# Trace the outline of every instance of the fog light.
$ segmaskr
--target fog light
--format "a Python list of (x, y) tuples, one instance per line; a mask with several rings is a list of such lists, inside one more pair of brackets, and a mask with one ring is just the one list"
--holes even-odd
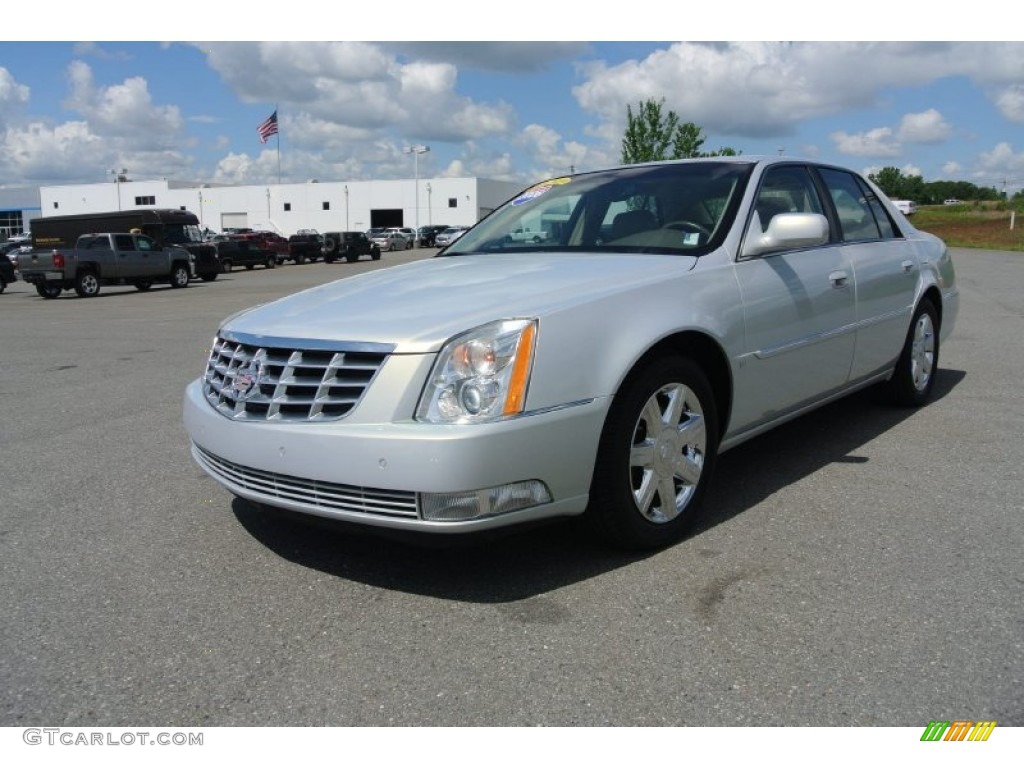
[(420, 493), (421, 516), (425, 520), (444, 522), (452, 522), (472, 520), (505, 514), (552, 501), (551, 495), (544, 483), (536, 480), (530, 480), (474, 491), (447, 493)]

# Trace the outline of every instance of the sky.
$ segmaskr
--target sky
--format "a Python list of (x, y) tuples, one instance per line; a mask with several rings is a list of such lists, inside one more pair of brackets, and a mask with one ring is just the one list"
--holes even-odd
[[(0, 42), (0, 186), (12, 187), (110, 181), (112, 169), (127, 169), (127, 177), (232, 184), (272, 183), (285, 182), (474, 176), (527, 183), (550, 176), (617, 165), (628, 107), (650, 98), (704, 129), (706, 151), (729, 146), (745, 155), (780, 154), (824, 160), (869, 173), (889, 165), (931, 181), (954, 178), (1013, 192), (1024, 186), (1024, 42), (987, 42), (988, 32), (952, 19), (943, 26), (921, 31), (914, 16), (890, 17), (892, 4), (865, 0), (857, 5), (867, 19), (889, 18), (884, 25), (831, 17), (819, 27), (793, 25), (782, 9), (821, 8), (820, 3), (773, 4), (768, 24), (744, 11), (745, 23), (696, 21), (680, 4), (641, 5), (639, 19), (616, 18), (629, 6), (556, 6), (532, 0), (505, 5), (437, 1), (412, 17), (409, 4), (379, 2), (359, 12), (309, 2), (235, 4), (215, 11), (191, 0), (157, 6), (98, 0), (85, 11), (61, 10), (52, 24), (29, 16), (7, 20), (21, 40)], [(195, 36), (247, 38), (209, 42), (138, 42), (138, 36), (158, 30), (162, 36), (191, 41)], [(280, 135), (261, 145), (255, 128), (277, 109)], [(826, 39), (837, 32), (868, 39), (881, 28), (895, 41), (854, 42)], [(304, 39), (312, 32), (344, 32), (349, 41), (326, 42)], [(653, 32), (702, 39), (690, 42), (650, 41)], [(590, 39), (567, 41), (533, 39), (562, 31)], [(601, 21), (584, 23), (582, 8), (606, 9)], [(431, 148), (416, 158), (404, 150), (416, 144)], [(899, 42), (900, 36), (935, 39)], [(384, 38), (398, 42), (357, 42)]]

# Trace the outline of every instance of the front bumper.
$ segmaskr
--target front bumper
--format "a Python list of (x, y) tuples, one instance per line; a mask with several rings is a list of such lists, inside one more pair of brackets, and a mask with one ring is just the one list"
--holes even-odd
[[(343, 521), (403, 530), (454, 533), (477, 531), (552, 517), (577, 515), (585, 511), (597, 447), (608, 404), (603, 398), (494, 423), (475, 425), (433, 425), (411, 421), (358, 422), (359, 413), (375, 410), (365, 401), (347, 418), (330, 423), (242, 422), (229, 419), (214, 410), (203, 396), (201, 379), (188, 386), (184, 406), (184, 423), (192, 442), (192, 453), (198, 465), (235, 495), (269, 505)], [(507, 513), (467, 520), (441, 522), (423, 519), (420, 493), (445, 494), (487, 489), (537, 480), (545, 484), (552, 501)]]

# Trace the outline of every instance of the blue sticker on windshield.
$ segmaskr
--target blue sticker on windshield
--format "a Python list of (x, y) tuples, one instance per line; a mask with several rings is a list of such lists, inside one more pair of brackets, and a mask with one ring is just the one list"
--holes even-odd
[(557, 179), (549, 180), (530, 188), (511, 201), (511, 205), (516, 206), (524, 204), (537, 198), (549, 191), (552, 187), (562, 185), (569, 183), (571, 179), (567, 177), (563, 177)]

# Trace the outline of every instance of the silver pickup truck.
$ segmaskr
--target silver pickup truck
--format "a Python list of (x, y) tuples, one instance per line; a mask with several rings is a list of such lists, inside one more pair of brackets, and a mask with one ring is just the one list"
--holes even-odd
[(133, 285), (140, 291), (149, 290), (155, 282), (169, 283), (172, 288), (182, 288), (188, 285), (192, 271), (190, 261), (193, 257), (185, 249), (176, 246), (161, 248), (149, 236), (133, 233), (98, 233), (79, 236), (74, 249), (34, 250), (30, 253), (18, 255), (18, 266), (23, 280), (35, 285), (37, 293), (44, 298), (51, 299), (59, 297), (64, 289), (74, 289), (80, 297), (92, 297), (98, 294), (102, 285)]

